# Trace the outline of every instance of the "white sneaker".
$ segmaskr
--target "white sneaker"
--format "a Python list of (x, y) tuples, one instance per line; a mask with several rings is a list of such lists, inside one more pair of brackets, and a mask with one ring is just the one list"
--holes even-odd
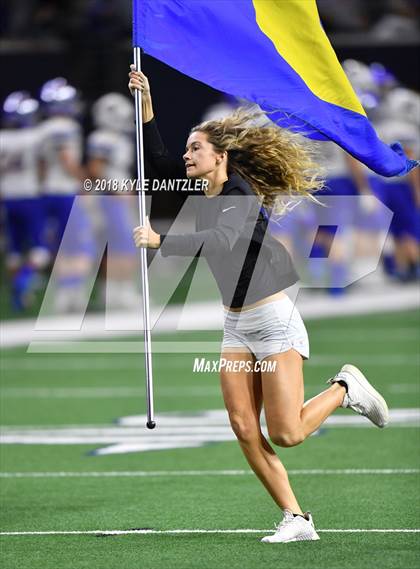
[(381, 428), (385, 427), (389, 420), (389, 413), (387, 404), (383, 397), (377, 392), (358, 368), (350, 364), (347, 364), (343, 366), (338, 374), (326, 382), (331, 384), (342, 381), (347, 385), (348, 391), (345, 396), (341, 407), (350, 408), (361, 415), (366, 417), (377, 426)]
[(281, 523), (276, 526), (276, 531), (273, 535), (264, 537), (261, 541), (265, 543), (282, 543), (320, 539), (315, 530), (311, 514), (309, 512), (305, 513), (305, 517), (300, 516), (294, 516), (292, 512), (288, 510), (284, 510), (284, 517)]

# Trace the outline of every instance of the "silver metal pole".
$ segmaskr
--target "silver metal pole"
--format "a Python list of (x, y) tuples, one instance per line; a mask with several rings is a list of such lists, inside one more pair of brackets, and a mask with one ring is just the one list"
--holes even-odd
[[(150, 319), (148, 274), (147, 257), (147, 248), (140, 248), (141, 260), (141, 270), (142, 292), (143, 306), (144, 340), (145, 366), (146, 378), (147, 416), (146, 428), (153, 429), (156, 425), (154, 418), (153, 382), (151, 340)], [(145, 227), (146, 223), (146, 207), (144, 187), (144, 170), (143, 147), (142, 110), (141, 91), (135, 89), (136, 156), (138, 188), (139, 211), (140, 225)], [(133, 47), (134, 64), (137, 71), (141, 71), (141, 47)]]

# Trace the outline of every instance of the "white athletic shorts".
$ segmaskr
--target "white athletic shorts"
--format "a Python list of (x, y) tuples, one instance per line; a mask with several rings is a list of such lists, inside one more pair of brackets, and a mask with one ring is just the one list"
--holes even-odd
[(222, 349), (229, 348), (246, 348), (255, 355), (256, 359), (260, 360), (273, 354), (285, 352), (293, 348), (305, 359), (309, 359), (309, 340), (305, 325), (297, 309), (289, 297), (285, 297), (241, 312), (233, 312), (224, 308), (224, 332), (222, 344)]

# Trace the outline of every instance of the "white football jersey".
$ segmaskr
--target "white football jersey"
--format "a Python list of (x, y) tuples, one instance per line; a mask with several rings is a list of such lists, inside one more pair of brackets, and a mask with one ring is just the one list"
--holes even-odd
[(80, 187), (80, 180), (67, 172), (60, 160), (59, 153), (61, 149), (65, 148), (71, 155), (75, 162), (80, 163), (82, 158), (82, 132), (81, 127), (78, 122), (69, 117), (59, 116), (47, 119), (41, 126), (43, 135), (42, 150), (42, 156), (45, 162), (45, 177), (43, 185), (43, 192), (50, 195), (54, 194), (69, 195), (76, 193)]
[(4, 198), (8, 199), (13, 198), (30, 198), (38, 196), (40, 191), (39, 174), (39, 157), (41, 137), (41, 132), (38, 126), (29, 128), (15, 129), (5, 129), (0, 131), (0, 195)]
[(350, 177), (349, 169), (346, 160), (346, 152), (336, 144), (327, 140), (326, 142), (319, 142), (315, 143), (316, 147), (316, 158), (318, 162), (325, 170), (325, 175), (327, 179), (332, 179), (346, 177)]
[(127, 179), (132, 176), (131, 170), (133, 165), (134, 157), (134, 144), (130, 137), (124, 134), (107, 130), (100, 129), (91, 133), (88, 138), (87, 147), (88, 158), (91, 159), (99, 158), (105, 161), (103, 178), (108, 179), (114, 179), (118, 180)]

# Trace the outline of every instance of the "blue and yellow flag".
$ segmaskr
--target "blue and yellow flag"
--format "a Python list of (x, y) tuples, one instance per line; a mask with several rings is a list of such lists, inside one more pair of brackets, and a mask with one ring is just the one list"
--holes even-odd
[(321, 25), (315, 0), (133, 0), (133, 42), (135, 46), (180, 71), (221, 91), (259, 104), (263, 110), (273, 112), (277, 124), (300, 131), (307, 136), (321, 140), (332, 140), (377, 173), (386, 176), (404, 175), (418, 163), (408, 159), (399, 143), (388, 146), (378, 138), (347, 78)]

